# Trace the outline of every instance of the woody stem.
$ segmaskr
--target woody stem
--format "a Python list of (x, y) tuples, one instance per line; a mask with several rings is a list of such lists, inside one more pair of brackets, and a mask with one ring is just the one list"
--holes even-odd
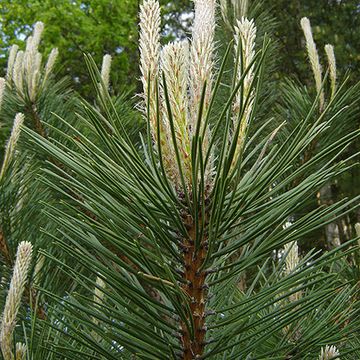
[(199, 248), (195, 249), (196, 228), (193, 221), (188, 227), (189, 238), (183, 240), (184, 277), (186, 281), (182, 287), (184, 291), (188, 296), (194, 325), (194, 332), (193, 337), (190, 333), (188, 328), (184, 322), (181, 322), (183, 354), (182, 360), (191, 360), (199, 357), (204, 353), (206, 332), (205, 321), (205, 307), (207, 292), (205, 281), (206, 279), (206, 272), (201, 269), (207, 253), (206, 237), (201, 239)]

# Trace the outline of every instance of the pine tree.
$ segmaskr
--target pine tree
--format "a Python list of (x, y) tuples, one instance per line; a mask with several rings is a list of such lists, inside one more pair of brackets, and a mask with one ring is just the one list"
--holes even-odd
[[(140, 65), (142, 87), (138, 107), (146, 122), (147, 132), (129, 131), (128, 120), (136, 118), (123, 97), (109, 96), (111, 57), (105, 56), (100, 72), (90, 56), (84, 57), (93, 81), (97, 101), (91, 104), (70, 91), (65, 81), (56, 82), (52, 74), (56, 49), (43, 67), (38, 49), (42, 27), (38, 22), (24, 52), (12, 47), (8, 63), (8, 77), (0, 82), (0, 95), (6, 120), (16, 116), (12, 133), (6, 147), (0, 178), (1, 204), (1, 302), (5, 305), (0, 330), (0, 346), (4, 359), (284, 359), (358, 359), (360, 352), (359, 326), (359, 252), (358, 237), (327, 252), (299, 253), (299, 247), (311, 233), (359, 206), (359, 196), (308, 212), (308, 203), (322, 186), (354, 166), (352, 157), (341, 156), (360, 135), (359, 130), (349, 131), (345, 125), (356, 115), (359, 87), (335, 79), (334, 61), (330, 62), (330, 85), (316, 73), (315, 95), (307, 88), (286, 83), (265, 122), (258, 124), (265, 84), (270, 40), (264, 35), (261, 47), (256, 41), (258, 30), (254, 20), (242, 17), (235, 22), (233, 41), (220, 61), (216, 55), (215, 29), (216, 0), (196, 0), (192, 38), (160, 46), (160, 7), (157, 0), (144, 0), (140, 12)], [(220, 92), (229, 93), (223, 104), (217, 101)], [(233, 75), (231, 84), (223, 84), (229, 72)], [(309, 39), (309, 24), (303, 19), (303, 26)], [(314, 71), (318, 70), (316, 58), (310, 58)], [(321, 141), (322, 146), (313, 151), (308, 150)], [(328, 47), (329, 60), (333, 59), (332, 49)], [(25, 260), (20, 256), (27, 245)]]

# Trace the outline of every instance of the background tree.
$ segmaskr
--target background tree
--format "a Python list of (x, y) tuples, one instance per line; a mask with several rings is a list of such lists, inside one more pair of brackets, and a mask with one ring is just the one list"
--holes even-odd
[(83, 59), (84, 53), (90, 53), (99, 64), (104, 54), (109, 54), (113, 56), (113, 64), (119, 71), (113, 73), (111, 79), (114, 86), (134, 85), (138, 74), (137, 64), (137, 24), (138, 2), (131, 0), (119, 0), (105, 1), (101, 0), (81, 1), (32, 0), (30, 1), (16, 0), (14, 1), (2, 1), (0, 5), (0, 68), (4, 70), (6, 65), (5, 56), (8, 52), (10, 45), (16, 43), (21, 45), (23, 40), (31, 33), (33, 24), (37, 21), (42, 21), (45, 25), (44, 40), (41, 47), (45, 55), (49, 54), (50, 50), (55, 47), (59, 49), (59, 61), (61, 65), (58, 69), (60, 77), (71, 75), (76, 90), (81, 89), (81, 94), (87, 96), (89, 89), (89, 76), (83, 65)]

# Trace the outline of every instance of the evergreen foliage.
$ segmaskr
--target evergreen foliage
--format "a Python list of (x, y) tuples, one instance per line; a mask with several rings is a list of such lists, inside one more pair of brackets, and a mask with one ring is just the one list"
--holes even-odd
[[(347, 78), (334, 81), (334, 69), (324, 75), (315, 87), (286, 80), (277, 85), (278, 95), (262, 101), (274, 80), (271, 76), (275, 47), (253, 20), (239, 18), (234, 25), (235, 33), (222, 59), (217, 59), (214, 39), (215, 23), (215, 0), (196, 0), (192, 39), (160, 47), (160, 8), (157, 0), (144, 0), (141, 9), (140, 62), (143, 90), (136, 110), (125, 94), (116, 95), (113, 88), (109, 91), (110, 58), (105, 57), (101, 71), (92, 57), (86, 54), (85, 61), (94, 89), (94, 102), (86, 101), (72, 91), (66, 79), (58, 81), (42, 62), (38, 48), (42, 25), (38, 23), (24, 53), (18, 52), (8, 72), (0, 114), (7, 127), (13, 130), (4, 152), (0, 178), (0, 256), (1, 268), (0, 305), (4, 311), (0, 331), (0, 346), (4, 360), (21, 359), (311, 359), (358, 359), (360, 354), (359, 277), (360, 271), (359, 224), (352, 239), (327, 251), (316, 251), (307, 241), (313, 233), (358, 208), (360, 195), (309, 210), (309, 204), (319, 190), (354, 167), (356, 155), (346, 151), (360, 137), (360, 131), (353, 126), (353, 119), (359, 115), (360, 87)], [(21, 256), (24, 245), (28, 246), (26, 261)], [(141, 127), (140, 112), (146, 123), (146, 131)], [(310, 250), (298, 253), (303, 243)], [(18, 295), (15, 302), (9, 300), (13, 293)]]

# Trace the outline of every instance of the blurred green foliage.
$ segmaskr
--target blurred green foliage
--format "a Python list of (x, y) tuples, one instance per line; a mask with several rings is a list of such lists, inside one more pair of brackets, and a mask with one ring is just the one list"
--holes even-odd
[(134, 83), (134, 76), (137, 72), (137, 24), (138, 2), (133, 0), (113, 0), (109, 1), (99, 0), (67, 0), (63, 1), (53, 0), (12, 0), (0, 2), (0, 69), (4, 70), (6, 66), (6, 57), (9, 46), (15, 42), (23, 47), (23, 41), (32, 31), (32, 26), (37, 20), (45, 23), (45, 29), (42, 44), (44, 53), (49, 53), (52, 47), (58, 47), (59, 53), (58, 68), (61, 76), (70, 74), (77, 89), (81, 89), (81, 95), (87, 95), (90, 89), (88, 72), (84, 64), (83, 53), (90, 53), (99, 65), (104, 54), (113, 54), (113, 68), (118, 70), (112, 72), (112, 85), (116, 86)]

